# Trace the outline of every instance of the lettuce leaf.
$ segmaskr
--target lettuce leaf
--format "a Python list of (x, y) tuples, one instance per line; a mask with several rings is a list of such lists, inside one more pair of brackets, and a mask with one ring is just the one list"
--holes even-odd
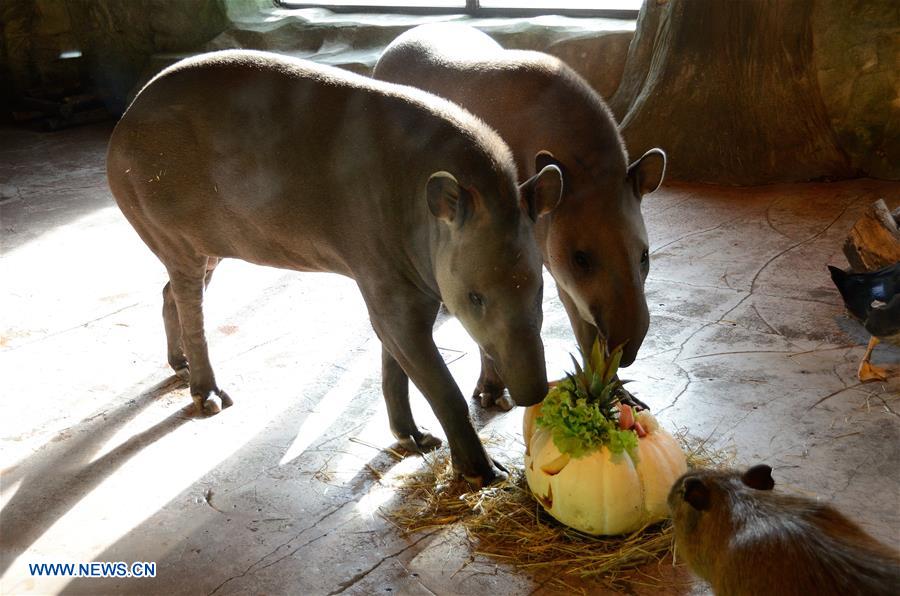
[(581, 458), (605, 446), (614, 454), (628, 453), (633, 460), (637, 459), (638, 436), (633, 430), (619, 430), (617, 419), (608, 419), (603, 413), (598, 402), (587, 400), (576, 387), (571, 378), (561, 382), (551, 390), (541, 405), (541, 412), (536, 421), (537, 426), (550, 430), (555, 445), (559, 451), (575, 458)]

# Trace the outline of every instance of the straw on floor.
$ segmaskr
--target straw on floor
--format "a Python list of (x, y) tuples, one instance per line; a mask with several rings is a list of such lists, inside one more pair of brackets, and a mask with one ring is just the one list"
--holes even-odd
[[(404, 531), (412, 533), (458, 524), (464, 529), (475, 553), (521, 569), (536, 572), (552, 570), (555, 582), (569, 588), (566, 579), (598, 578), (613, 586), (621, 573), (665, 559), (673, 550), (673, 531), (669, 521), (646, 527), (629, 535), (614, 537), (596, 537), (579, 532), (561, 524), (544, 512), (529, 490), (521, 467), (510, 468), (509, 480), (474, 492), (465, 481), (457, 479), (450, 462), (449, 451), (445, 448), (425, 456), (426, 464), (416, 471), (393, 480), (399, 498), (388, 508), (382, 508), (382, 514)], [(690, 439), (684, 431), (676, 435), (685, 449), (690, 467), (718, 467), (727, 465), (730, 455), (709, 449), (706, 442)], [(653, 583), (653, 577), (645, 577), (646, 582)]]

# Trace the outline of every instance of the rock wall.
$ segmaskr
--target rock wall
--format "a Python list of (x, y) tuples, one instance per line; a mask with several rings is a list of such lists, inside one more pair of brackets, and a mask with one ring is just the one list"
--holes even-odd
[(4, 116), (8, 112), (14, 97), (11, 83), (12, 77), (9, 68), (9, 63), (6, 45), (4, 42), (5, 38), (5, 22), (0, 18), (0, 122)]
[(483, 31), (507, 48), (543, 51), (558, 56), (569, 64), (605, 96), (615, 91), (624, 66), (624, 59), (634, 28), (634, 21), (624, 20), (572, 18), (549, 16), (530, 18), (471, 18), (460, 15), (425, 16), (361, 14), (338, 14), (322, 9), (283, 11), (248, 10), (232, 11), (232, 25), (207, 45), (205, 49), (248, 48), (276, 51), (335, 65), (365, 74), (369, 73), (386, 45), (403, 32), (420, 24), (437, 21), (452, 21), (468, 24)]
[(13, 0), (0, 3), (0, 23), (5, 73), (9, 78), (4, 77), (8, 84), (4, 85), (10, 92), (19, 94), (33, 89), (72, 85), (80, 81), (81, 74), (76, 61), (59, 59), (62, 53), (79, 47), (72, 30), (66, 4), (60, 1), (34, 0)]
[[(406, 29), (428, 21), (449, 20), (469, 23), (488, 33), (506, 47), (545, 51), (564, 59), (613, 105), (621, 119), (627, 117), (627, 97), (634, 98), (647, 73), (626, 71), (626, 55), (649, 51), (657, 33), (648, 31), (633, 43), (635, 22), (600, 19), (571, 19), (550, 16), (527, 19), (473, 19), (462, 16), (345, 15), (321, 9), (289, 10), (274, 8), (270, 0), (1, 0), (0, 11), (0, 103), (28, 93), (87, 86), (101, 96), (112, 113), (120, 113), (139, 86), (165, 66), (188, 54), (217, 49), (242, 47), (277, 51), (368, 74), (384, 46)], [(686, 142), (671, 156), (672, 172), (683, 179), (744, 184), (834, 176), (861, 175), (900, 180), (900, 3), (896, 0), (813, 0), (804, 28), (812, 33), (811, 71), (783, 84), (805, 85), (821, 96), (827, 131), (846, 158), (846, 168), (792, 168), (796, 164), (774, 161), (764, 174), (734, 175), (734, 167), (718, 168)], [(735, 164), (752, 163), (754, 147), (773, 145), (749, 119), (740, 136), (723, 150), (713, 149), (711, 155), (731, 155)], [(641, 143), (665, 146), (662, 132), (673, 126), (661, 116), (673, 104), (688, 99), (666, 95), (658, 109), (648, 110)], [(777, 10), (778, 0), (743, 0), (757, 11)], [(677, 0), (646, 0), (658, 14)], [(763, 32), (745, 31), (742, 35), (751, 40), (761, 37)], [(699, 108), (700, 122), (708, 122), (710, 110)], [(715, 56), (705, 55), (699, 63), (710, 62)], [(750, 71), (747, 88), (755, 89)], [(727, 38), (733, 28), (725, 27), (722, 35)], [(716, 179), (717, 171), (730, 174)], [(788, 104), (778, 110), (796, 109)]]
[(281, 52), (368, 74), (384, 47), (406, 29), (435, 20), (455, 20), (469, 23), (486, 31), (506, 47), (546, 51), (567, 61), (605, 95), (617, 87), (634, 22), (603, 19), (576, 19), (553, 16), (515, 19), (474, 19), (459, 15), (425, 16), (336, 14), (324, 9), (282, 10), (263, 0), (8, 0), (0, 4), (0, 74), (12, 84), (3, 86), (10, 96), (51, 94), (56, 90), (87, 86), (104, 98), (111, 112), (120, 113), (139, 86), (164, 67), (189, 54), (227, 48), (251, 48)]
[(818, 82), (830, 122), (840, 145), (848, 155), (855, 170), (875, 178), (900, 179), (900, 3), (896, 0), (817, 0), (812, 15), (814, 51)]
[(225, 29), (228, 23), (223, 0), (6, 0), (0, 4), (0, 43), (5, 69), (8, 74), (11, 92), (17, 96), (51, 94), (56, 89), (73, 89), (83, 85), (99, 93), (106, 101), (111, 111), (118, 112), (124, 109), (126, 98), (151, 56), (157, 53), (195, 50)]
[(749, 0), (728, 3), (717, 0), (645, 0), (628, 54), (622, 83), (610, 102), (629, 148), (636, 153), (657, 145), (669, 152), (669, 176), (677, 179), (712, 183), (744, 185), (867, 176), (900, 180), (900, 3), (895, 0), (818, 0), (810, 3), (793, 0)]

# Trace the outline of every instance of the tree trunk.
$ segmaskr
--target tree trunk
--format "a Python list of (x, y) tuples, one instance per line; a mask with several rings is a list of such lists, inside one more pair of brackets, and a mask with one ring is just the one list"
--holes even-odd
[(645, 0), (628, 53), (622, 83), (610, 102), (631, 154), (638, 155), (657, 145), (668, 152), (670, 176), (677, 179), (743, 185), (854, 175), (847, 157), (838, 146), (820, 92), (814, 67), (811, 17), (813, 2), (786, 0)]

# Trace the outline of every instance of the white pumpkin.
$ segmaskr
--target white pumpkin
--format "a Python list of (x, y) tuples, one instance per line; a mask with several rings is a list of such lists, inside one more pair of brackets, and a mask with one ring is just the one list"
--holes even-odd
[(526, 409), (523, 430), (526, 445), (525, 474), (530, 489), (547, 512), (564, 524), (592, 535), (613, 535), (627, 533), (666, 518), (668, 514), (666, 499), (671, 486), (687, 469), (686, 457), (675, 439), (658, 425), (649, 413), (642, 412), (639, 417), (648, 433), (639, 439), (635, 460), (626, 452), (614, 456), (605, 446), (581, 458), (574, 458), (559, 451), (553, 441), (551, 430), (536, 426), (535, 421), (540, 414), (540, 404)]

